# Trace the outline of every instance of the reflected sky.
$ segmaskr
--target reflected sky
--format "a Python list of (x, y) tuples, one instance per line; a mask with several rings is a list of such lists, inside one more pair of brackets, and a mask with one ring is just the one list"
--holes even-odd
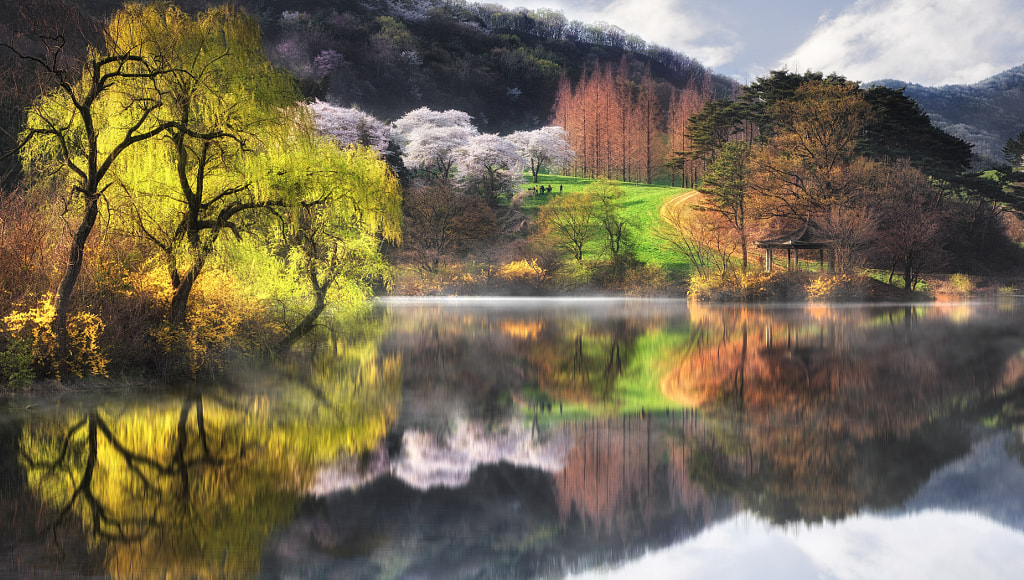
[(896, 578), (908, 579), (1017, 578), (1024, 567), (1024, 534), (975, 514), (930, 510), (902, 516), (862, 515), (834, 524), (781, 528), (769, 526), (748, 511), (712, 527), (690, 541), (648, 554), (617, 569), (595, 571), (568, 577), (579, 579), (622, 579), (645, 578), (714, 579), (718, 580), (760, 578), (795, 579), (863, 579)]
[(578, 579), (659, 578), (713, 579), (777, 578), (781, 579), (822, 578), (851, 579), (898, 578), (947, 579), (972, 578), (1017, 578), (1024, 567), (1024, 498), (1017, 497), (1024, 488), (1024, 466), (1008, 457), (1007, 449), (1019, 435), (991, 436), (976, 443), (968, 455), (935, 472), (915, 496), (906, 502), (907, 509), (857, 515), (838, 522), (808, 525), (800, 523), (772, 526), (754, 512), (743, 511), (710, 527), (694, 537), (664, 549), (652, 551), (618, 568), (594, 570), (568, 577)]

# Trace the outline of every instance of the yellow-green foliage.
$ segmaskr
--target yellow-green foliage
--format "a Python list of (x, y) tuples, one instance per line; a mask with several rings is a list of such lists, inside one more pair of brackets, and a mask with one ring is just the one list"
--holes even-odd
[(10, 387), (16, 388), (28, 385), (36, 377), (33, 368), (33, 355), (29, 344), (19, 339), (7, 339), (5, 348), (0, 348), (0, 385), (6, 384)]
[(313, 308), (319, 293), (333, 311), (344, 311), (364, 301), (371, 293), (371, 282), (393, 283), (390, 268), (380, 252), (381, 239), (397, 243), (401, 240), (401, 189), (398, 179), (376, 152), (363, 146), (342, 148), (317, 134), (307, 110), (298, 108), (289, 112), (289, 124), (268, 135), (264, 154), (252, 159), (251, 173), (260, 177), (252, 185), (257, 198), (275, 200), (280, 204), (272, 214), (260, 214), (244, 239), (225, 239), (219, 259), (221, 267), (233, 273), (242, 284), (251, 287), (283, 327), (292, 327)]
[(952, 274), (949, 279), (949, 283), (952, 290), (959, 295), (969, 295), (975, 288), (973, 281), (966, 275), (959, 273)]
[(812, 301), (846, 301), (859, 299), (864, 296), (863, 278), (855, 275), (844, 274), (842, 275), (822, 275), (811, 279), (806, 286), (807, 298)]
[[(194, 376), (204, 369), (215, 371), (221, 369), (228, 355), (258, 354), (267, 350), (271, 341), (280, 336), (284, 330), (280, 323), (274, 321), (262, 302), (258, 300), (229, 274), (212, 270), (197, 282), (190, 301), (191, 306), (186, 325), (180, 329), (165, 325), (156, 331), (155, 338), (166, 353), (181, 357), (182, 364)], [(171, 290), (165, 288), (161, 295), (164, 302), (169, 302)]]
[(216, 396), (194, 395), (136, 406), (112, 403), (93, 410), (26, 423), (19, 446), (28, 486), (43, 503), (58, 513), (67, 509), (100, 549), (105, 547), (108, 572), (113, 577), (247, 578), (257, 575), (266, 535), (292, 518), (298, 498), (311, 488), (319, 468), (343, 454), (354, 456), (377, 447), (400, 411), (401, 376), (399, 359), (378, 357), (375, 345), (316, 360), (312, 369), (294, 368), (273, 377), (274, 389), (266, 394), (221, 393)]
[(502, 266), (499, 270), (497, 276), (503, 280), (514, 283), (522, 283), (538, 285), (546, 279), (546, 272), (537, 263), (537, 259), (529, 260), (523, 259), (510, 262)]
[[(40, 372), (59, 376), (59, 368), (57, 358), (57, 338), (52, 326), (56, 312), (51, 294), (41, 299), (37, 306), (17, 309), (3, 319), (3, 330), (10, 337), (31, 346), (33, 363)], [(103, 321), (97, 316), (89, 312), (77, 312), (70, 316), (68, 322), (68, 355), (66, 361), (69, 370), (79, 377), (94, 375), (105, 376), (109, 361), (104, 355), (100, 347), (99, 341), (105, 327)]]

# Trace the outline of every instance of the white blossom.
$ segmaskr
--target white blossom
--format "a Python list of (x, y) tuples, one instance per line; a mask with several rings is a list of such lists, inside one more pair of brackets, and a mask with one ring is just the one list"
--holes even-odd
[(394, 123), (394, 131), (403, 149), (403, 161), (408, 168), (425, 170), (438, 179), (448, 180), (457, 158), (455, 153), (457, 149), (466, 145), (470, 139), (478, 133), (471, 123), (471, 118), (467, 113), (454, 110), (436, 111), (423, 107), (410, 112)]
[(550, 169), (560, 169), (566, 166), (572, 161), (574, 154), (568, 142), (568, 135), (562, 127), (550, 126), (532, 131), (522, 131), (511, 134), (506, 138), (517, 147), (519, 153), (527, 160), (531, 171), (535, 179), (541, 168), (546, 166)]
[(470, 138), (465, 145), (455, 151), (461, 179), (469, 185), (481, 184), (489, 201), (493, 202), (497, 193), (508, 190), (522, 181), (522, 173), (527, 161), (517, 150), (516, 146), (508, 140), (493, 134), (480, 134)]
[(423, 431), (409, 429), (403, 434), (401, 455), (390, 459), (383, 447), (369, 454), (369, 461), (362, 462), (352, 458), (345, 458), (332, 465), (320, 469), (309, 492), (320, 496), (344, 490), (355, 490), (389, 473), (414, 489), (425, 490), (438, 487), (455, 488), (466, 485), (477, 468), (504, 462), (519, 467), (528, 467), (552, 473), (562, 470), (572, 442), (567, 433), (561, 431), (544, 438), (536, 436), (530, 426), (521, 420), (514, 420), (501, 425), (487, 427), (483, 422), (456, 419), (453, 431), (446, 437)]
[(341, 146), (363, 143), (375, 149), (383, 155), (387, 150), (392, 138), (391, 128), (386, 124), (367, 114), (356, 109), (339, 107), (317, 100), (308, 106), (313, 115), (318, 130), (323, 134), (332, 138)]

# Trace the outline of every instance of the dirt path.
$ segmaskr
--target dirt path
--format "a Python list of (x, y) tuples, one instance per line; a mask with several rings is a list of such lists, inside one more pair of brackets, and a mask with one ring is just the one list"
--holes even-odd
[(670, 214), (678, 211), (683, 208), (693, 204), (699, 197), (699, 192), (695, 190), (686, 191), (670, 199), (663, 204), (660, 210), (659, 214), (663, 220)]

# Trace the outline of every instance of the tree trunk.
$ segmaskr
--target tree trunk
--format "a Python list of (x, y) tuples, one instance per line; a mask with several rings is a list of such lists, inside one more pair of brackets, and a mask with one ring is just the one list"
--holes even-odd
[(913, 260), (912, 253), (905, 258), (904, 284), (905, 290), (913, 290), (912, 283), (912, 266)]
[(741, 230), (741, 236), (740, 234), (742, 249), (742, 264), (743, 272), (746, 273), (748, 268), (748, 249), (747, 236), (745, 230)]
[(84, 249), (98, 216), (98, 196), (86, 196), (86, 210), (72, 243), (65, 272), (58, 289), (53, 327), (57, 340), (57, 362), (59, 370), (64, 371), (69, 354), (69, 339), (67, 326), (71, 295), (81, 271), (84, 260)]
[(175, 288), (172, 296), (170, 308), (168, 315), (168, 321), (171, 326), (177, 328), (184, 328), (187, 320), (188, 306), (189, 297), (195, 282), (202, 270), (205, 260), (201, 258), (197, 261), (181, 279), (179, 284)]
[(317, 319), (326, 307), (326, 289), (316, 292), (315, 305), (295, 327), (276, 345), (275, 350), (279, 355), (290, 350), (295, 343), (304, 336), (313, 330)]

